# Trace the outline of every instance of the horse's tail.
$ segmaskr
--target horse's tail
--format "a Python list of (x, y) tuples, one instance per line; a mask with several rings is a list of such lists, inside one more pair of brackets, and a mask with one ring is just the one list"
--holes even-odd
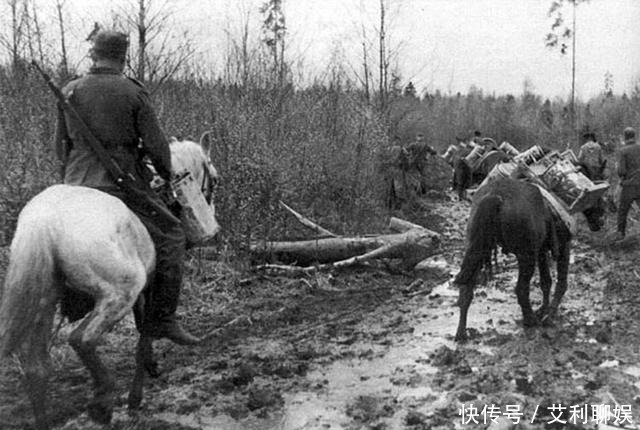
[(463, 260), (461, 268), (455, 279), (454, 283), (462, 285), (474, 283), (477, 274), (484, 265), (491, 266), (491, 257), (497, 245), (500, 232), (499, 223), (500, 210), (502, 205), (502, 200), (500, 196), (490, 195), (481, 199), (470, 221), (467, 240), (468, 244)]
[(37, 217), (27, 217), (19, 222), (11, 246), (11, 253), (9, 265), (3, 289), (0, 293), (0, 357), (7, 356), (16, 350), (27, 339), (29, 330), (33, 330), (44, 322), (45, 311), (53, 305), (46, 297), (54, 297), (55, 292), (51, 289), (54, 284), (55, 278), (53, 247), (49, 232), (45, 225), (37, 221), (42, 218)]

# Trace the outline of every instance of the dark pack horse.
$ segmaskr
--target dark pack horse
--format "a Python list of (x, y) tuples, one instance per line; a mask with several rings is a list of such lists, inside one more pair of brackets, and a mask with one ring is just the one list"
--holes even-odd
[[(50, 429), (46, 406), (49, 359), (49, 346), (57, 305), (67, 298), (68, 290), (91, 297), (93, 306), (69, 336), (69, 342), (94, 379), (94, 397), (88, 405), (89, 416), (95, 421), (106, 424), (110, 421), (116, 397), (114, 378), (99, 356), (96, 348), (100, 339), (134, 308), (154, 270), (155, 264), (155, 248), (150, 236), (140, 219), (119, 199), (95, 189), (80, 186), (53, 185), (34, 197), (21, 211), (10, 251), (10, 260), (3, 290), (0, 295), (0, 358), (16, 352), (22, 362), (27, 392), (33, 407), (37, 430)], [(173, 171), (177, 174), (187, 169), (201, 186), (209, 203), (212, 186), (218, 175), (209, 158), (211, 141), (205, 132), (199, 144), (188, 140), (171, 142), (170, 146)], [(137, 367), (129, 397), (129, 409), (140, 406), (144, 373), (153, 367), (152, 338), (140, 336), (136, 358)]]
[[(492, 256), (499, 244), (504, 253), (512, 253), (516, 255), (518, 263), (518, 278), (516, 286), (516, 295), (523, 314), (523, 324), (527, 327), (534, 326), (554, 316), (566, 291), (569, 266), (572, 234), (564, 222), (546, 205), (543, 196), (535, 184), (509, 178), (501, 178), (484, 186), (474, 195), (470, 217), (467, 227), (467, 247), (460, 271), (453, 282), (460, 288), (459, 296), (460, 318), (455, 338), (457, 342), (466, 340), (467, 313), (472, 300), (475, 283), (482, 268), (490, 269)], [(530, 282), (537, 265), (540, 276), (540, 285), (543, 295), (543, 304), (534, 314), (529, 297)], [(584, 212), (591, 230), (596, 231), (601, 228), (604, 211), (596, 208)], [(553, 300), (549, 301), (552, 282), (549, 267), (549, 255), (557, 262), (557, 279)]]
[(473, 170), (468, 165), (463, 156), (457, 157), (453, 160), (453, 167), (454, 171), (453, 180), (453, 188), (459, 199), (462, 200), (466, 198), (466, 190), (476, 184), (481, 183), (497, 164), (511, 160), (511, 156), (500, 150), (492, 150), (485, 154), (477, 167)]

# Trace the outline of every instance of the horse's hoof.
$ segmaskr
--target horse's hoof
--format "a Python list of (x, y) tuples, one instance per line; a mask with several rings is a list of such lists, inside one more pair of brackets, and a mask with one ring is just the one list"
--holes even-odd
[(467, 331), (463, 331), (456, 334), (455, 339), (454, 337), (455, 342), (461, 343), (465, 343), (468, 339), (466, 332)]
[(540, 307), (535, 313), (536, 317), (541, 321), (545, 321), (543, 320), (546, 319), (548, 315), (548, 308), (546, 308)]
[(553, 320), (556, 315), (557, 314), (553, 311), (547, 311), (544, 316), (540, 318), (540, 322), (542, 326), (546, 327), (550, 327), (554, 326)]
[(532, 316), (523, 318), (523, 326), (526, 327), (535, 327), (539, 325), (539, 319), (534, 315)]
[(91, 419), (97, 423), (102, 424), (108, 424), (111, 422), (113, 410), (113, 405), (110, 403), (103, 400), (92, 400), (88, 405), (88, 414)]
[(544, 327), (553, 327), (554, 325), (553, 321), (547, 314), (541, 321), (541, 325)]
[(141, 393), (135, 393), (131, 392), (129, 393), (128, 402), (128, 408), (129, 414), (133, 413), (141, 408), (142, 397)]
[(157, 361), (153, 360), (154, 361), (146, 362), (144, 365), (145, 369), (150, 377), (155, 378), (159, 377), (161, 374)]

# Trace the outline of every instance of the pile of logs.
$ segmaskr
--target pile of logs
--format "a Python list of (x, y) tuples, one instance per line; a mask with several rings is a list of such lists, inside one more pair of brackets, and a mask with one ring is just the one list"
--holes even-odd
[(300, 214), (282, 202), (281, 206), (293, 215), (300, 223), (314, 232), (317, 236), (309, 240), (293, 241), (267, 241), (253, 243), (250, 248), (251, 256), (258, 261), (275, 261), (279, 264), (263, 264), (254, 268), (294, 273), (309, 273), (320, 270), (327, 270), (347, 267), (375, 259), (401, 259), (403, 269), (410, 269), (439, 250), (440, 235), (419, 225), (396, 218), (390, 218), (389, 229), (393, 233), (352, 237), (339, 236), (318, 225)]

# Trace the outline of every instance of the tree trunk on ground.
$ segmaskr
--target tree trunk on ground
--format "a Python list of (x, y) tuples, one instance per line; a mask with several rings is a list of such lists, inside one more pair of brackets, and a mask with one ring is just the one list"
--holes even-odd
[(433, 254), (439, 244), (439, 235), (427, 229), (421, 228), (412, 228), (402, 233), (381, 235), (365, 237), (346, 237), (324, 238), (315, 240), (267, 242), (254, 244), (249, 248), (253, 257), (258, 260), (274, 260), (289, 264), (307, 265), (315, 263), (326, 263), (339, 261), (366, 254), (378, 249), (384, 250), (371, 258), (399, 258), (405, 260), (408, 265), (414, 265), (428, 256)]

